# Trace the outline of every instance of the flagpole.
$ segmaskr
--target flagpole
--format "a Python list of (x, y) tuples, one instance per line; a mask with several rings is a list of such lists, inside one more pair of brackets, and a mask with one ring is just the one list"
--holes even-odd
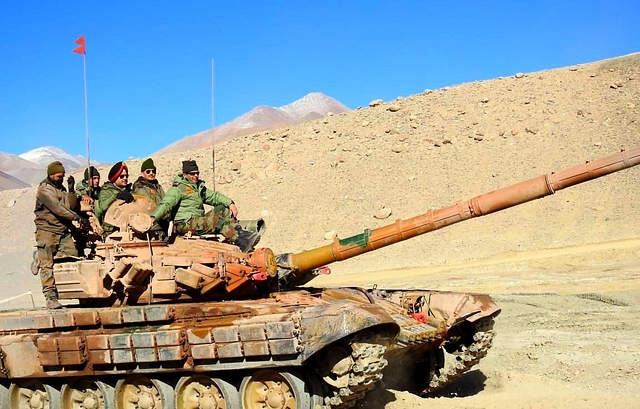
[[(83, 55), (83, 77), (84, 91), (85, 113), (85, 129), (86, 143), (88, 166), (88, 170), (91, 166), (90, 149), (89, 129), (88, 118), (88, 103), (87, 80), (86, 57), (86, 51)], [(90, 180), (93, 175), (91, 171), (89, 170)]]
[(212, 163), (213, 185), (213, 190), (216, 191), (216, 185), (215, 162), (215, 140), (214, 117), (214, 61), (212, 58), (211, 63), (211, 124), (212, 146)]
[[(90, 150), (89, 135), (88, 112), (88, 103), (87, 80), (86, 55), (86, 44), (84, 35), (83, 35), (74, 41), (77, 46), (72, 51), (72, 52), (83, 55), (83, 82), (84, 92), (85, 114), (85, 131), (87, 154), (88, 168), (90, 180), (93, 174), (90, 170), (91, 165)], [(89, 183), (89, 190), (91, 190), (91, 183)]]

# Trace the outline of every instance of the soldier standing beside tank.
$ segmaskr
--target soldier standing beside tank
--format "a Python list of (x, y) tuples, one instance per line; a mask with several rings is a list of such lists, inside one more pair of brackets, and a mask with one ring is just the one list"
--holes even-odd
[(108, 181), (104, 183), (99, 194), (98, 199), (94, 204), (94, 208), (95, 216), (101, 224), (104, 232), (103, 238), (116, 231), (116, 227), (104, 222), (104, 218), (108, 209), (118, 198), (128, 203), (132, 202), (134, 198), (130, 191), (130, 186), (128, 183), (128, 168), (125, 162), (117, 162), (110, 170), (108, 176)]
[(71, 230), (75, 222), (77, 226), (86, 225), (86, 221), (78, 214), (72, 210), (75, 194), (68, 194), (63, 185), (65, 170), (61, 162), (56, 161), (49, 164), (47, 168), (47, 176), (38, 187), (36, 195), (36, 202), (34, 212), (35, 216), (37, 251), (36, 257), (40, 272), (40, 276), (44, 295), (46, 300), (46, 307), (50, 309), (57, 309), (63, 307), (58, 301), (58, 295), (53, 274), (54, 255), (61, 253), (70, 256), (77, 256), (76, 248), (71, 235)]
[[(203, 181), (199, 180), (199, 169), (195, 160), (182, 161), (182, 174), (175, 177), (172, 187), (168, 191), (163, 199), (151, 216), (155, 220), (159, 221), (173, 216), (174, 226), (177, 233), (181, 235), (192, 233), (198, 235), (222, 233), (226, 240), (240, 247), (243, 252), (250, 251), (260, 237), (258, 233), (245, 230), (237, 223), (238, 208), (232, 200), (219, 192), (206, 188)], [(204, 203), (215, 208), (205, 214)]]

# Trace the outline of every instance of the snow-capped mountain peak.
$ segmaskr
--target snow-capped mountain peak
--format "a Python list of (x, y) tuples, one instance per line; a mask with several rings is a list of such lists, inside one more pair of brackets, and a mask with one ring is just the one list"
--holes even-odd
[(335, 114), (348, 111), (349, 109), (338, 101), (319, 92), (312, 92), (297, 100), (279, 108), (294, 118), (302, 118), (314, 112), (323, 116), (327, 115), (330, 111)]
[(31, 150), (20, 155), (19, 157), (39, 165), (45, 167), (50, 163), (57, 160), (61, 162), (69, 172), (73, 171), (81, 167), (86, 167), (87, 163), (87, 159), (79, 155), (72, 155), (59, 148), (52, 146), (46, 146)]

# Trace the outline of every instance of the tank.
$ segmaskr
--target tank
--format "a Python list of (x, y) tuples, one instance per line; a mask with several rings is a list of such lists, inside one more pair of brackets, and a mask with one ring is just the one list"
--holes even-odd
[[(120, 229), (98, 244), (87, 257), (55, 260), (54, 273), (61, 300), (76, 300), (62, 310), (26, 310), (0, 313), (0, 407), (14, 409), (254, 409), (259, 408), (336, 409), (352, 407), (377, 385), (425, 395), (454, 381), (485, 357), (495, 335), (493, 324), (501, 310), (488, 295), (425, 290), (388, 290), (377, 288), (316, 288), (309, 284), (314, 277), (328, 272), (328, 265), (453, 224), (538, 199), (570, 186), (640, 164), (640, 146), (611, 156), (538, 177), (410, 218), (303, 252), (275, 254), (270, 248), (256, 248), (247, 253), (214, 237), (158, 235), (149, 218), (154, 205), (140, 195), (131, 203), (116, 201), (108, 211), (104, 220)], [(263, 232), (265, 225), (261, 220), (245, 222), (247, 227)]]

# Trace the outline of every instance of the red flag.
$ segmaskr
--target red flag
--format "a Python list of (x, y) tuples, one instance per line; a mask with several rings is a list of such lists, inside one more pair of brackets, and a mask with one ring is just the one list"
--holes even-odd
[(72, 51), (76, 53), (86, 55), (85, 46), (85, 39), (83, 35), (76, 40), (75, 41), (76, 44), (78, 44), (78, 47), (74, 48)]

